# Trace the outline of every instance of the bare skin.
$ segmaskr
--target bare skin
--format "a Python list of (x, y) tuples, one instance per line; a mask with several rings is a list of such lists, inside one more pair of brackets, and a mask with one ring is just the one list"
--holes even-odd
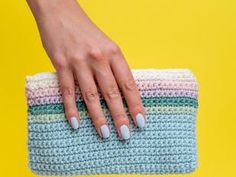
[(75, 100), (75, 81), (77, 81), (84, 100), (88, 109), (89, 114), (98, 133), (101, 138), (108, 138), (110, 135), (110, 129), (101, 107), (98, 95), (98, 89), (100, 90), (107, 104), (115, 125), (118, 135), (123, 139), (130, 139), (130, 124), (123, 105), (121, 95), (119, 89), (120, 89), (125, 98), (130, 113), (135, 125), (141, 128), (145, 125), (146, 121), (145, 113), (137, 86), (136, 85), (130, 69), (119, 46), (107, 36), (93, 23), (75, 0), (27, 0), (30, 8), (36, 20), (44, 48), (57, 72), (60, 84), (66, 116), (73, 129), (79, 128), (80, 119)]

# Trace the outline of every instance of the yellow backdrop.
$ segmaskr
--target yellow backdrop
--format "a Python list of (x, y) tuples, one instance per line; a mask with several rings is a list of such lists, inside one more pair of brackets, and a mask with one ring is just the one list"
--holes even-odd
[[(222, 0), (121, 0), (117, 1), (105, 0), (94, 1), (90, 0), (80, 0), (81, 4), (96, 24), (107, 34), (119, 44), (123, 51), (129, 64), (133, 68), (189, 68), (196, 74), (200, 87), (200, 102), (197, 124), (197, 133), (199, 157), (199, 167), (196, 172), (185, 176), (211, 177), (236, 176), (236, 81), (236, 0)], [(0, 6), (0, 111), (0, 136), (1, 140), (0, 151), (0, 177), (35, 177), (27, 167), (27, 143), (26, 102), (24, 92), (25, 75), (45, 71), (52, 71), (53, 68), (41, 45), (40, 38), (34, 20), (25, 0), (11, 1), (3, 0)]]

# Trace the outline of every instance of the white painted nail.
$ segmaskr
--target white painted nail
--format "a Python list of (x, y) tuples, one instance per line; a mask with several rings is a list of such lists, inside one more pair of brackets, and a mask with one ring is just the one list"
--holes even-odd
[(70, 120), (71, 125), (73, 129), (78, 129), (79, 127), (79, 123), (76, 117), (71, 117)]
[(144, 116), (140, 113), (139, 112), (136, 116), (136, 121), (139, 128), (143, 128), (145, 125), (145, 120)]
[(100, 128), (103, 138), (108, 138), (110, 136), (110, 132), (108, 126), (105, 124), (100, 127)]
[(122, 125), (121, 127), (120, 125), (120, 131), (122, 138), (126, 140), (130, 138), (130, 133), (129, 129), (126, 125)]

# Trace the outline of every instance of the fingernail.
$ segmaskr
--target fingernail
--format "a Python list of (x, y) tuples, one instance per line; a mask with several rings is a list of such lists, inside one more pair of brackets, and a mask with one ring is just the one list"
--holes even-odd
[(126, 140), (130, 138), (130, 133), (129, 129), (126, 125), (122, 125), (120, 128), (121, 137)]
[(76, 117), (71, 117), (70, 120), (71, 125), (73, 129), (78, 129), (79, 127), (79, 123)]
[(108, 126), (104, 124), (104, 126), (103, 124), (100, 128), (103, 138), (108, 138), (110, 136), (110, 132)]
[(145, 120), (144, 116), (140, 113), (139, 112), (136, 116), (136, 119), (137, 125), (139, 128), (143, 128), (145, 125)]

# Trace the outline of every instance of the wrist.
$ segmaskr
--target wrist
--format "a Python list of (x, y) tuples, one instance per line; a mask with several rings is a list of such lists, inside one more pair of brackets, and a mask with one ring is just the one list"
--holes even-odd
[(55, 13), (60, 13), (62, 9), (66, 9), (64, 8), (69, 6), (73, 7), (74, 6), (75, 8), (75, 4), (77, 7), (78, 5), (76, 1), (77, 0), (26, 0), (34, 16), (37, 18), (40, 16), (43, 16), (52, 13), (57, 12)]

